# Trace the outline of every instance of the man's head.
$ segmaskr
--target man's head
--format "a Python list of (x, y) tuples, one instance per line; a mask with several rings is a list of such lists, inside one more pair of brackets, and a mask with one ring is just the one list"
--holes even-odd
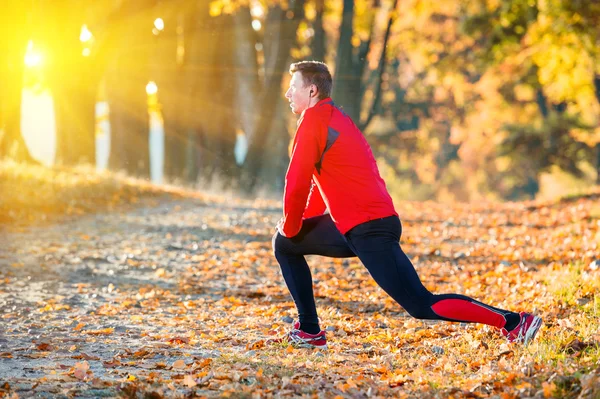
[(292, 76), (290, 86), (285, 95), (289, 102), (293, 113), (298, 114), (313, 106), (322, 99), (330, 97), (332, 86), (332, 77), (326, 64), (316, 61), (304, 61), (291, 64), (289, 72)]

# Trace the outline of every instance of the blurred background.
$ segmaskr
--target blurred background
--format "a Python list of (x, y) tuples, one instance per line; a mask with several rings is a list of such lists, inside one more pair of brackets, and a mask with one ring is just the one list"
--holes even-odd
[(394, 199), (458, 201), (544, 199), (585, 190), (600, 183), (600, 2), (588, 0), (301, 0), (93, 0), (4, 0), (0, 11), (0, 159), (12, 158), (21, 162), (60, 166), (87, 164), (148, 179), (158, 184), (175, 183), (202, 189), (230, 190), (244, 196), (280, 195), (288, 160), (288, 147), (297, 122), (284, 97), (289, 80), (289, 64), (301, 60), (326, 61), (334, 75), (333, 100), (352, 116), (369, 141)]

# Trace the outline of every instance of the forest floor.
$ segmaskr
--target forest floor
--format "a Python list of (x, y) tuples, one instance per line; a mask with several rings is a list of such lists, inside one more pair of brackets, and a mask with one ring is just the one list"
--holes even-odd
[(600, 398), (600, 191), (550, 202), (451, 204), (404, 202), (396, 204), (403, 221), (402, 245), (428, 288), (437, 293), (462, 293), (502, 308), (538, 313), (546, 322), (534, 342), (526, 347), (508, 344), (498, 331), (487, 326), (444, 322), (425, 322), (413, 319), (379, 289), (357, 259), (337, 260), (309, 256), (320, 318), (327, 333), (329, 349), (324, 351), (265, 345), (265, 339), (288, 331), (296, 313), (271, 250), (271, 238), (281, 213), (280, 203), (201, 195), (188, 190), (155, 186), (124, 177), (84, 170), (50, 169), (0, 163), (0, 398), (74, 398), (123, 397), (137, 398), (244, 397), (403, 398)]

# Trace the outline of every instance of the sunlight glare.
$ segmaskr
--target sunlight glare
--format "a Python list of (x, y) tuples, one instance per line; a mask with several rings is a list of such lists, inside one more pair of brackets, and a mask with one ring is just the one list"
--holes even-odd
[(91, 32), (88, 28), (86, 24), (84, 24), (83, 26), (82, 24), (80, 35), (80, 41), (83, 43), (87, 42), (91, 40), (92, 40), (93, 36)]
[(148, 95), (153, 95), (157, 93), (158, 89), (158, 88), (155, 82), (154, 81), (150, 81), (147, 85), (146, 87), (146, 91)]
[(154, 21), (154, 25), (156, 29), (160, 31), (164, 30), (164, 22), (162, 18), (158, 18)]
[(262, 17), (264, 14), (264, 10), (262, 5), (258, 2), (251, 7), (251, 15), (256, 18)]
[(82, 56), (86, 57), (90, 56), (91, 52), (92, 51), (88, 48), (84, 48), (82, 51)]
[(258, 20), (253, 20), (252, 22), (252, 26), (255, 31), (259, 31), (261, 29), (262, 25), (260, 21)]
[(29, 40), (26, 53), (24, 59), (25, 64), (28, 68), (32, 68), (39, 67), (42, 63), (42, 57), (41, 53), (34, 48), (33, 41)]

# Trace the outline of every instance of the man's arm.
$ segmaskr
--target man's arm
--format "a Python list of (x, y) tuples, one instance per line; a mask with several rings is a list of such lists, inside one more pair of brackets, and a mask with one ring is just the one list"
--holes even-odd
[(326, 205), (323, 199), (320, 191), (318, 187), (313, 180), (310, 192), (308, 202), (304, 211), (303, 219), (323, 215), (326, 209)]
[(302, 219), (312, 184), (312, 176), (314, 169), (324, 145), (324, 137), (326, 137), (326, 127), (323, 122), (319, 120), (317, 115), (308, 112), (303, 118), (296, 132), (293, 149), (288, 170), (286, 174), (283, 207), (284, 217), (281, 229), (282, 234), (287, 237), (292, 237), (298, 234), (302, 225)]

